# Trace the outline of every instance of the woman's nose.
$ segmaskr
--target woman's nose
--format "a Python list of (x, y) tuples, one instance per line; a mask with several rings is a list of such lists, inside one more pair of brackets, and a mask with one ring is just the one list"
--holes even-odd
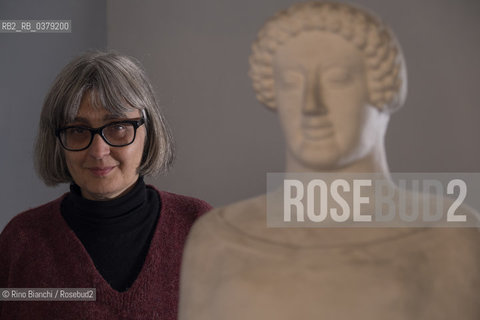
[(306, 89), (304, 102), (302, 111), (306, 115), (325, 115), (328, 111), (324, 102), (322, 89), (319, 72), (316, 70), (312, 72), (307, 81), (307, 85)]
[(103, 139), (100, 135), (101, 134), (95, 134), (92, 142), (88, 149), (89, 154), (96, 159), (101, 159), (110, 153), (110, 147)]

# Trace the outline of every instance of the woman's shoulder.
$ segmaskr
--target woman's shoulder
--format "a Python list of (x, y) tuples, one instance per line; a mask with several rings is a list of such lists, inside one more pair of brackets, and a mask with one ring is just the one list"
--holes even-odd
[(162, 209), (178, 212), (182, 212), (186, 214), (192, 214), (196, 216), (202, 215), (204, 213), (209, 211), (213, 208), (210, 204), (203, 200), (193, 197), (159, 190), (155, 187), (149, 184), (148, 187), (154, 190), (159, 194), (161, 201)]

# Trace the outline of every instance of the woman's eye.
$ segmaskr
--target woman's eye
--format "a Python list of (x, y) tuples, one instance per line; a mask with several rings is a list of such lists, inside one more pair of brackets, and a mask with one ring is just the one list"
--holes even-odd
[(112, 129), (116, 131), (121, 131), (126, 129), (126, 128), (124, 124), (115, 124), (111, 126)]
[(75, 128), (71, 128), (70, 131), (73, 134), (82, 134), (86, 132), (87, 130), (85, 128), (79, 127), (73, 127)]

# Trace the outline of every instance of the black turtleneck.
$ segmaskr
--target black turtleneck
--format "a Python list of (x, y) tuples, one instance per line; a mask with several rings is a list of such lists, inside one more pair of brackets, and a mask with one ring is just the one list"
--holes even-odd
[(128, 289), (136, 279), (144, 263), (160, 212), (161, 201), (157, 192), (153, 189), (146, 186), (141, 176), (134, 187), (126, 194), (116, 199), (105, 201), (94, 201), (83, 198), (79, 187), (73, 183), (70, 188), (71, 192), (66, 196), (61, 205), (61, 213), (67, 223), (82, 243), (99, 272), (112, 288), (120, 292)]

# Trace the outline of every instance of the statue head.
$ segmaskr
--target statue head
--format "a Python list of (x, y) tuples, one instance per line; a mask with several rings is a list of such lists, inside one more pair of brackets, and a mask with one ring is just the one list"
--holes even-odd
[(382, 144), (390, 113), (402, 106), (406, 95), (406, 68), (399, 45), (389, 28), (371, 13), (346, 4), (326, 2), (308, 2), (298, 4), (278, 13), (264, 24), (253, 45), (250, 60), (250, 76), (259, 101), (279, 112), (290, 153), (298, 160), (315, 169), (330, 169), (348, 164), (365, 156), (375, 145)]

